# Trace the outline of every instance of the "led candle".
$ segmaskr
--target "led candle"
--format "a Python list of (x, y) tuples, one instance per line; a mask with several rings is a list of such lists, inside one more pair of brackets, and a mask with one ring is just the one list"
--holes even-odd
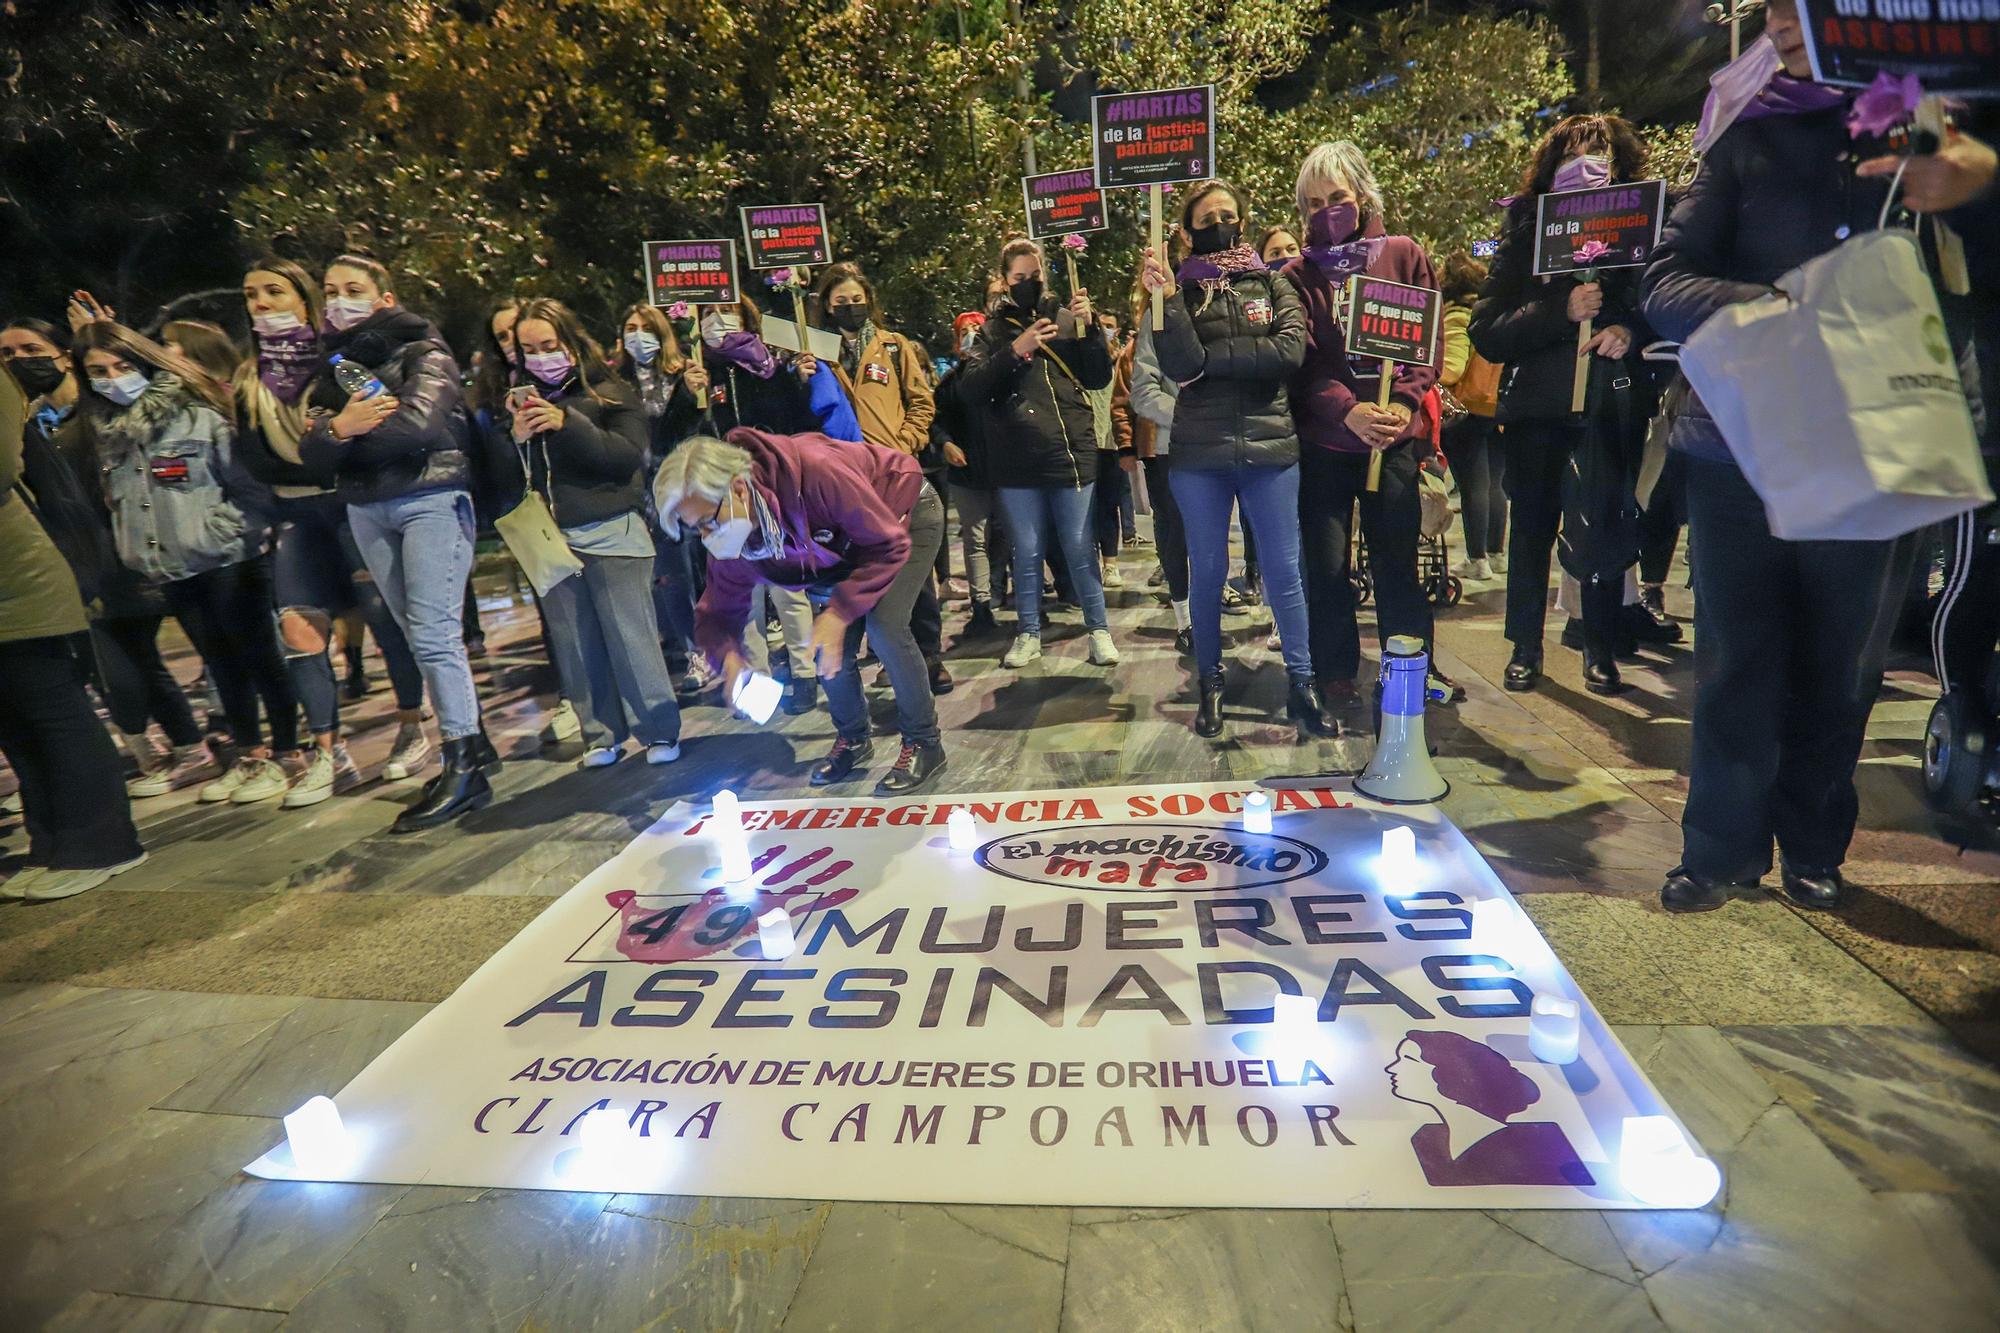
[(282, 1119), (295, 1164), (302, 1175), (329, 1176), (344, 1174), (352, 1157), (353, 1146), (334, 1102), (323, 1094), (311, 1098), (296, 1110)]
[(761, 952), (765, 960), (781, 960), (789, 957), (795, 947), (796, 939), (793, 924), (789, 914), (784, 908), (774, 908), (758, 917), (758, 933)]
[(782, 698), (783, 689), (770, 675), (759, 672), (747, 672), (739, 680), (735, 688), (733, 701), (737, 709), (756, 724), (763, 725), (768, 721)]
[(1263, 790), (1249, 792), (1244, 798), (1242, 824), (1245, 832), (1255, 834), (1269, 834), (1272, 830), (1272, 803), (1270, 795)]
[(950, 848), (954, 851), (973, 851), (978, 845), (978, 828), (975, 818), (969, 810), (961, 808), (950, 812), (947, 819), (947, 830)]
[(1378, 871), (1383, 887), (1391, 892), (1408, 892), (1414, 890), (1419, 867), (1417, 858), (1415, 832), (1408, 825), (1399, 825), (1385, 830), (1382, 836), (1382, 848)]
[(1577, 1002), (1550, 994), (1537, 994), (1531, 1006), (1529, 1038), (1530, 1050), (1537, 1059), (1551, 1064), (1566, 1065), (1578, 1059), (1580, 1043), (1580, 1006)]
[(1659, 1208), (1700, 1209), (1715, 1197), (1721, 1182), (1719, 1168), (1711, 1161), (1698, 1156), (1671, 1117), (1656, 1115), (1624, 1118), (1619, 1151), (1619, 1174), (1626, 1191), (1642, 1203)]

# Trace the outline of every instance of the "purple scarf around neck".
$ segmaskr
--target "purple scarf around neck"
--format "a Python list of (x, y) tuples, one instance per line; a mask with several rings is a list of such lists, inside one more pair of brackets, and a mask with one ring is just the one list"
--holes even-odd
[(768, 345), (757, 335), (745, 330), (725, 334), (719, 343), (703, 343), (707, 352), (761, 379), (771, 379), (777, 367), (776, 360)]
[(1266, 270), (1267, 266), (1250, 245), (1240, 243), (1234, 247), (1208, 255), (1189, 255), (1179, 266), (1176, 276), (1181, 283), (1220, 281), (1235, 273)]
[(319, 368), (318, 335), (311, 328), (301, 328), (272, 336), (256, 335), (256, 340), (259, 379), (275, 397), (288, 406), (295, 405)]
[(1303, 247), (1302, 254), (1322, 272), (1334, 278), (1350, 277), (1365, 272), (1380, 252), (1387, 237), (1379, 236), (1348, 242), (1344, 244), (1324, 246), (1310, 245)]
[(1807, 114), (1841, 106), (1851, 95), (1843, 89), (1818, 84), (1780, 73), (1735, 117), (1739, 122), (1774, 116)]

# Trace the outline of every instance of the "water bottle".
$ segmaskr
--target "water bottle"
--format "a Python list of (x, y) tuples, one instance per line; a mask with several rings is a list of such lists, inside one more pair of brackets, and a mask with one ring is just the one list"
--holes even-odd
[(385, 386), (374, 374), (361, 365), (347, 360), (342, 355), (336, 354), (330, 358), (330, 365), (337, 383), (351, 396), (357, 395), (363, 399), (371, 398), (386, 392)]

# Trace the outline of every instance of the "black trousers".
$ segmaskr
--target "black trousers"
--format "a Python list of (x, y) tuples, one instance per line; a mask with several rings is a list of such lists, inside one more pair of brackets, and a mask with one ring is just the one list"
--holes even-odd
[[(1520, 421), (1502, 427), (1506, 493), (1511, 503), (1512, 529), (1508, 539), (1505, 636), (1515, 647), (1540, 655), (1545, 631), (1553, 556), (1563, 517), (1563, 481), (1572, 454), (1582, 439), (1582, 427), (1567, 421)], [(1622, 600), (1622, 582), (1601, 587), (1583, 586), (1584, 629), (1595, 650), (1608, 651), (1615, 646)]]
[(1986, 680), (2000, 635), (2000, 504), (1962, 515), (1950, 525), (1945, 583), (1933, 626), (1932, 649), (1941, 689), (1967, 691), (1983, 700)]
[(1771, 535), (1761, 500), (1732, 463), (1687, 460), (1689, 524), (1700, 558), (1695, 567), (1695, 647), (1697, 672), (1689, 798), (1683, 819), (1685, 868), (1696, 874), (1745, 883), (1769, 871), (1773, 837), (1786, 860), (1802, 870), (1836, 869), (1846, 857), (1859, 810), (1853, 777), (1871, 709), (1878, 695), (1897, 593), (1908, 573), (1910, 541), (1788, 542)]
[(1181, 514), (1168, 477), (1168, 457), (1158, 456), (1143, 459), (1148, 495), (1153, 513), (1155, 551), (1164, 574), (1170, 600), (1184, 603), (1189, 598), (1190, 577), (1185, 531)]
[(1462, 524), (1468, 560), (1477, 560), (1505, 552), (1507, 502), (1504, 487), (1505, 463), (1493, 418), (1469, 414), (1444, 430), (1444, 451), (1460, 487)]
[(1353, 680), (1360, 672), (1361, 650), (1351, 572), (1351, 539), (1358, 500), (1360, 529), (1368, 544), (1378, 623), (1378, 643), (1400, 634), (1419, 638), (1429, 649), (1434, 631), (1433, 610), (1419, 580), (1417, 564), (1421, 517), (1417, 459), (1410, 445), (1402, 444), (1385, 451), (1379, 491), (1366, 492), (1368, 456), (1311, 448), (1303, 450), (1300, 497), (1303, 557), (1314, 673), (1324, 680)]
[(178, 747), (200, 743), (203, 733), (193, 717), (190, 703), (161, 656), (156, 639), (164, 617), (148, 615), (94, 620), (89, 633), (98, 687), (115, 726), (127, 735), (145, 733), (149, 721), (157, 721), (171, 743)]
[(1093, 531), (1100, 556), (1114, 559), (1121, 551), (1122, 525), (1121, 507), (1129, 491), (1129, 480), (1120, 462), (1122, 455), (1115, 450), (1099, 449), (1098, 454), (1098, 469), (1094, 494)]
[(41, 638), (0, 643), (0, 750), (18, 778), (32, 863), (60, 870), (106, 867), (131, 860), (142, 854), (123, 781), (123, 763), (85, 691), (87, 672), (72, 638)]
[(283, 753), (298, 749), (297, 707), (278, 639), (268, 556), (258, 557), (163, 585), (169, 606), (202, 657), (223, 704), (235, 745), (249, 750), (264, 744), (258, 706), (261, 699), (274, 750)]
[(1687, 513), (1686, 476), (1687, 456), (1678, 450), (1670, 453), (1639, 523), (1640, 545), (1640, 578), (1644, 585), (1664, 584), (1668, 576)]

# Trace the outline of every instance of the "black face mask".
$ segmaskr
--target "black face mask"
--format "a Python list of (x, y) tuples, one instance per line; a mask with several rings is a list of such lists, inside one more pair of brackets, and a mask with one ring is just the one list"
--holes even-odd
[(1039, 308), (1043, 294), (1043, 283), (1040, 277), (1028, 277), (1011, 283), (1009, 287), (1009, 299), (1018, 310), (1025, 312), (1033, 312)]
[(62, 383), (65, 372), (58, 368), (54, 357), (16, 357), (6, 364), (28, 398), (38, 398), (52, 392)]
[(868, 308), (861, 304), (843, 304), (829, 307), (829, 317), (835, 326), (848, 333), (858, 333), (868, 321)]
[(1213, 254), (1235, 247), (1241, 240), (1241, 227), (1239, 222), (1219, 222), (1209, 226), (1190, 229), (1193, 253), (1204, 255)]

